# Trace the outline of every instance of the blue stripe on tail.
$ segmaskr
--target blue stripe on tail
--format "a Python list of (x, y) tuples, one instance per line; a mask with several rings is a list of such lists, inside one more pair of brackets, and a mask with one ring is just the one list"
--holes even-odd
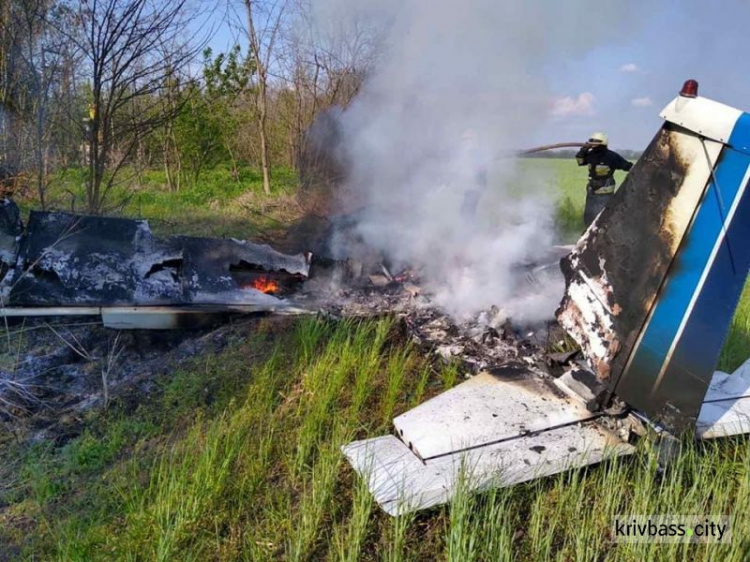
[[(750, 192), (741, 185), (750, 164), (750, 156), (725, 147), (715, 171), (716, 183), (712, 180), (702, 199), (695, 217), (672, 265), (640, 343), (633, 351), (631, 364), (620, 380), (616, 393), (636, 407), (655, 416), (669, 402), (686, 416), (693, 417), (697, 414), (714, 370), (750, 266)], [(747, 146), (750, 141), (750, 115), (744, 113), (737, 123), (729, 142), (730, 146)], [(722, 241), (679, 339), (678, 332), (718, 239)], [(738, 206), (731, 222), (727, 215), (735, 202)], [(674, 343), (673, 356), (667, 358)], [(636, 380), (641, 388), (632, 388)], [(642, 388), (647, 382), (651, 389)]]

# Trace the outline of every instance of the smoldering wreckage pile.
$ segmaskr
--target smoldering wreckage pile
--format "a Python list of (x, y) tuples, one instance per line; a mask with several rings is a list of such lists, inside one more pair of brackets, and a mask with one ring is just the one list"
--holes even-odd
[[(329, 317), (399, 315), (409, 336), (441, 358), (460, 362), (468, 380), (394, 419), (394, 434), (346, 444), (344, 454), (386, 512), (396, 515), (450, 501), (458, 480), (476, 490), (513, 484), (631, 453), (635, 439), (652, 430), (668, 443), (673, 435), (690, 429), (703, 439), (750, 432), (750, 365), (732, 375), (713, 372), (750, 266), (750, 248), (744, 242), (750, 234), (750, 115), (696, 95), (691, 86), (662, 112), (665, 123), (608, 206), (573, 248), (551, 248), (548, 259), (522, 266), (520, 291), (559, 285), (562, 300), (553, 322), (521, 327), (497, 307), (458, 322), (435, 306), (416, 269), (393, 266), (375, 251), (370, 259), (332, 259), (323, 252), (288, 255), (244, 241), (181, 237), (162, 239), (153, 236), (145, 221), (34, 212), (22, 232), (11, 219), (2, 234), (2, 290), (5, 318), (28, 317), (93, 316), (101, 325), (63, 328), (39, 319), (47, 329), (29, 331), (43, 352), (26, 354), (4, 378), (40, 384), (54, 379), (68, 391), (63, 405), (74, 412), (101, 400), (100, 393), (75, 381), (84, 379), (88, 343), (105, 358), (106, 329), (126, 330), (123, 360), (112, 379), (127, 384), (128, 375), (147, 382), (149, 369), (227, 344), (229, 330), (183, 331), (243, 314), (322, 314)], [(578, 345), (567, 353), (551, 348), (568, 334)]]
[[(147, 384), (149, 375), (208, 350), (218, 351), (226, 344), (238, 325), (266, 315), (319, 315), (330, 320), (396, 315), (407, 333), (426, 351), (445, 361), (460, 361), (468, 374), (518, 361), (542, 367), (548, 361), (543, 352), (553, 325), (516, 326), (496, 307), (460, 323), (433, 306), (421, 287), (419, 272), (408, 268), (394, 273), (375, 251), (366, 259), (333, 259), (308, 252), (290, 255), (248, 241), (188, 237), (156, 238), (145, 220), (76, 215), (71, 213), (31, 211), (27, 225), (21, 224), (15, 204), (7, 201), (0, 218), (0, 292), (7, 329), (24, 331), (23, 349), (11, 348), (8, 354), (22, 358), (3, 374), (6, 407), (4, 415), (27, 416), (51, 406), (55, 417), (63, 410), (80, 411), (101, 404), (104, 396), (100, 378), (88, 376), (116, 358), (116, 368), (110, 368), (108, 393), (116, 394), (118, 385), (132, 386), (135, 380)], [(550, 264), (528, 266), (529, 284), (549, 275)], [(340, 237), (342, 229), (328, 227), (315, 244), (325, 252), (326, 239), (334, 229)], [(347, 237), (357, 235), (345, 228)]]

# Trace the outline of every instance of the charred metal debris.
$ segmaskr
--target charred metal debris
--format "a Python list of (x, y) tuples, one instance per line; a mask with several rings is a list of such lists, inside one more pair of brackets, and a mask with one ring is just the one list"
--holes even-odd
[[(514, 369), (529, 369), (543, 376), (559, 374), (576, 353), (547, 356), (548, 342), (565, 339), (555, 322), (536, 326), (517, 326), (495, 307), (460, 323), (436, 308), (423, 291), (419, 271), (409, 268), (393, 272), (380, 255), (371, 252), (365, 259), (336, 260), (307, 253), (285, 255), (267, 246), (238, 240), (184, 237), (160, 238), (153, 235), (146, 221), (120, 218), (93, 217), (56, 212), (32, 212), (26, 228), (16, 222), (17, 207), (10, 202), (8, 220), (0, 222), (3, 270), (0, 288), (5, 305), (2, 311), (20, 316), (71, 316), (101, 314), (105, 327), (179, 329), (174, 335), (187, 345), (209, 327), (237, 313), (301, 311), (330, 318), (396, 316), (406, 336), (438, 361), (456, 364), (463, 375)], [(53, 333), (68, 330), (65, 322), (29, 319), (25, 325), (32, 328), (27, 366), (14, 374), (47, 389), (49, 381), (41, 372), (70, 372), (60, 380), (77, 381), (76, 372), (83, 368), (67, 347), (60, 357), (43, 357), (44, 341), (62, 341)], [(81, 342), (104, 337), (100, 327), (71, 328)], [(129, 348), (140, 340), (129, 337), (121, 340), (124, 357), (137, 352)]]
[[(305, 311), (334, 317), (397, 314), (414, 340), (446, 361), (459, 361), (470, 374), (497, 367), (511, 361), (520, 361), (529, 366), (541, 367), (550, 362), (543, 356), (543, 349), (555, 330), (555, 326), (517, 327), (495, 307), (460, 323), (435, 308), (423, 292), (418, 271), (408, 268), (394, 273), (378, 253), (369, 253), (366, 259), (333, 260), (308, 253), (287, 256), (267, 246), (238, 240), (185, 237), (155, 238), (145, 220), (84, 216), (58, 212), (32, 212), (25, 230), (20, 223), (14, 203), (8, 203), (5, 222), (0, 220), (3, 272), (0, 288), (6, 311), (33, 316), (48, 311), (53, 315), (64, 311), (71, 315), (101, 310), (106, 326), (124, 328), (175, 328), (198, 327), (208, 311), (233, 310), (251, 312)], [(153, 316), (168, 316), (175, 321), (155, 322)], [(204, 314), (178, 314), (195, 308)]]
[(0, 258), (4, 269), (0, 290), (6, 307), (38, 308), (43, 307), (132, 307), (214, 305), (252, 305), (273, 307), (283, 305), (283, 298), (309, 276), (310, 256), (281, 254), (268, 246), (232, 239), (215, 239), (179, 236), (168, 238), (157, 238), (152, 234), (147, 221), (118, 218), (83, 216), (66, 213), (32, 211), (26, 229), (21, 233), (7, 229), (8, 220), (0, 223), (3, 227)]

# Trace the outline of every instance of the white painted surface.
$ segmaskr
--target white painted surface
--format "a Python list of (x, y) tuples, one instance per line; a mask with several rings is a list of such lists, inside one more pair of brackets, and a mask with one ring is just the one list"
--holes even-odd
[(750, 433), (750, 359), (731, 375), (720, 371), (715, 373), (711, 382), (696, 424), (696, 434), (698, 438), (705, 439)]
[(671, 148), (663, 147), (664, 150), (672, 150), (676, 158), (683, 162), (686, 168), (683, 182), (679, 189), (678, 195), (674, 198), (665, 212), (664, 226), (672, 235), (672, 252), (676, 252), (703, 196), (713, 170), (716, 166), (724, 144), (710, 140), (706, 140), (691, 134), (676, 132), (670, 134)]
[(32, 308), (12, 307), (0, 307), (0, 317), (30, 317), (53, 316), (85, 316), (98, 315), (102, 312), (100, 307), (36, 307)]
[(733, 399), (741, 397), (750, 397), (750, 360), (748, 360), (732, 374), (717, 371), (714, 375), (709, 386), (704, 402)]
[[(571, 266), (580, 274), (570, 281), (567, 306), (557, 315), (558, 322), (579, 344), (593, 369), (602, 380), (609, 378), (609, 366), (623, 347), (614, 326), (614, 318), (623, 312), (621, 304), (629, 300), (629, 286), (611, 287), (608, 278), (608, 265), (604, 260), (600, 260), (601, 275), (594, 276), (585, 271), (580, 256), (588, 251), (589, 238), (598, 230), (598, 217), (579, 241), (571, 255)], [(723, 147), (721, 143), (708, 140), (704, 141), (691, 133), (674, 131), (669, 134), (669, 142), (659, 143), (655, 150), (666, 151), (660, 156), (666, 160), (670, 156), (684, 163), (685, 175), (678, 194), (665, 210), (662, 228), (670, 233), (671, 255), (675, 255), (693, 218)], [(642, 306), (649, 311), (644, 329), (639, 334), (636, 344), (637, 349), (650, 321), (658, 291), (646, 296)], [(639, 275), (653, 275), (653, 271), (644, 269)], [(631, 353), (629, 361), (636, 355)], [(627, 363), (625, 373), (630, 368)], [(611, 301), (614, 305), (606, 304)]]
[(394, 436), (386, 436), (352, 443), (343, 447), (343, 452), (360, 476), (367, 479), (369, 488), (378, 504), (390, 515), (398, 515), (439, 505), (451, 500), (462, 478), (467, 491), (478, 491), (508, 486), (572, 469), (597, 463), (608, 458), (631, 453), (634, 448), (621, 442), (610, 433), (590, 422), (583, 425), (568, 426), (492, 445), (423, 462), (402, 442)]
[(750, 433), (750, 397), (715, 402), (703, 403), (696, 425), (696, 436), (700, 439), (708, 439)]
[(181, 316), (213, 314), (224, 312), (244, 313), (271, 312), (280, 315), (295, 315), (316, 314), (315, 310), (306, 309), (289, 305), (284, 301), (279, 304), (273, 305), (227, 304), (205, 305), (171, 306), (96, 307), (50, 307), (22, 308), (6, 307), (0, 308), (0, 317), (53, 317), (76, 316), (101, 316), (105, 327), (116, 329), (172, 329), (177, 327), (177, 321)]
[(270, 312), (281, 315), (292, 315), (309, 314), (313, 312), (297, 308), (283, 305), (245, 305), (219, 304), (217, 305), (200, 305), (181, 307), (171, 307), (167, 306), (155, 307), (106, 307), (100, 309), (103, 325), (108, 328), (117, 329), (135, 329), (166, 330), (189, 326), (191, 317), (195, 319), (195, 323), (199, 324), (202, 317), (208, 315), (233, 312), (246, 314), (262, 312)]
[(411, 447), (418, 456), (425, 460), (516, 437), (529, 433), (589, 419), (593, 416), (581, 402), (564, 395), (557, 389), (544, 382), (538, 375), (529, 372), (518, 376), (518, 380), (504, 380), (483, 372), (394, 419), (394, 426), (401, 439)]
[(689, 98), (678, 96), (659, 114), (664, 120), (678, 125), (700, 135), (719, 142), (726, 143), (730, 137), (736, 123), (743, 112), (735, 108), (703, 97)]
[(181, 318), (189, 315), (206, 314), (193, 311), (176, 309), (165, 307), (120, 307), (116, 308), (103, 308), (101, 314), (104, 327), (114, 329), (129, 330), (133, 329), (162, 330), (175, 329), (179, 327)]

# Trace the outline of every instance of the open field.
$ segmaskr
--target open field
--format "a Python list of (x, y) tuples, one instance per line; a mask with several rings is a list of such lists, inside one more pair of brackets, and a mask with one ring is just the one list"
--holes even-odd
[[(292, 169), (280, 168), (274, 170), (274, 191), (269, 197), (263, 193), (261, 172), (254, 168), (240, 167), (237, 180), (233, 179), (229, 167), (221, 167), (205, 172), (199, 182), (174, 192), (167, 189), (164, 172), (156, 170), (146, 171), (139, 175), (131, 174), (128, 180), (114, 187), (108, 195), (106, 206), (110, 214), (149, 219), (153, 230), (161, 235), (176, 234), (223, 237), (251, 238), (279, 228), (298, 218), (300, 213), (295, 200), (297, 181), (296, 173)], [(46, 194), (49, 208), (59, 210), (85, 212), (85, 178), (83, 170), (72, 169), (60, 173), (54, 178)], [(38, 208), (37, 199), (30, 190), (27, 196), (17, 201), (23, 212)]]
[[(457, 369), (427, 361), (402, 336), (391, 320), (332, 323), (316, 319), (259, 319), (232, 325), (227, 349), (200, 357), (176, 372), (156, 376), (151, 394), (114, 401), (106, 412), (89, 412), (78, 433), (61, 442), (16, 443), (11, 435), (0, 439), (0, 558), (76, 560), (456, 560), (743, 560), (750, 556), (750, 442), (743, 438), (696, 444), (685, 438), (677, 461), (662, 473), (648, 439), (633, 457), (478, 496), (460, 495), (454, 505), (395, 520), (381, 513), (339, 453), (342, 443), (387, 432), (393, 416), (459, 382)], [(154, 217), (156, 230), (215, 235), (270, 237), (299, 216), (282, 203), (293, 201), (293, 177), (289, 174), (275, 198), (263, 198), (257, 176), (250, 171), (238, 188), (221, 191), (221, 175), (178, 195), (160, 192), (155, 174), (125, 208), (127, 216)], [(619, 514), (724, 514), (733, 516), (733, 542), (725, 545), (614, 545), (610, 539), (612, 519)], [(579, 228), (585, 172), (566, 160), (527, 160), (522, 165), (543, 167), (544, 174), (557, 179), (561, 194), (557, 221), (570, 239)], [(750, 292), (746, 289), (719, 366), (730, 371), (750, 355)]]

